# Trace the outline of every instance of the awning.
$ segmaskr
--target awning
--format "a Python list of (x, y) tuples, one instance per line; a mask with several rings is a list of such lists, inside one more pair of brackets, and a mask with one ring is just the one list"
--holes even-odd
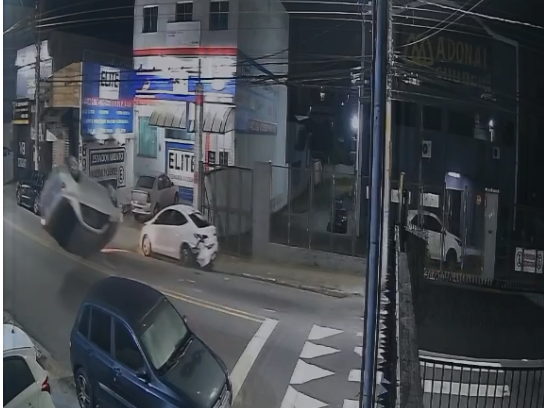
[(203, 133), (214, 133), (223, 134), (235, 130), (235, 107), (226, 105), (215, 105), (209, 104), (205, 106), (204, 112)]
[(183, 129), (186, 129), (186, 109), (184, 105), (179, 105), (174, 108), (165, 106), (161, 107), (157, 107), (150, 116), (149, 125), (152, 126)]

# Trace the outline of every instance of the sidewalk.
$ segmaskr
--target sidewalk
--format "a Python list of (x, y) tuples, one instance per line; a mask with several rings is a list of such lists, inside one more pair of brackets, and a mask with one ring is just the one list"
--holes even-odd
[[(221, 253), (214, 265), (213, 273), (220, 273), (248, 278), (319, 293), (330, 296), (341, 298), (352, 296), (362, 296), (364, 292), (365, 281), (364, 277), (303, 267), (284, 264), (271, 264), (249, 259), (239, 258)], [(130, 216), (126, 216), (117, 234), (108, 246), (110, 248), (121, 249), (136, 252), (140, 252), (140, 245), (139, 241), (141, 225)]]
[[(38, 351), (38, 361), (43, 368), (49, 373), (49, 381), (51, 388), (51, 394), (53, 402), (56, 408), (75, 408), (79, 407), (76, 395), (75, 386), (73, 379), (72, 374), (63, 367), (34, 339), (32, 339)], [(3, 319), (3, 324), (14, 324), (24, 330), (17, 322), (14, 322), (10, 313), (4, 310)], [(30, 333), (25, 331), (30, 337)]]

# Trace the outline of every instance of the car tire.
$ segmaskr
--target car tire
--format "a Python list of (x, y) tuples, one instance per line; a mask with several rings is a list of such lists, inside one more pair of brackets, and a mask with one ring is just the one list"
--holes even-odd
[(177, 192), (174, 197), (174, 205), (179, 204), (179, 195)]
[(150, 240), (148, 236), (146, 235), (145, 235), (142, 240), (142, 244), (141, 246), (143, 255), (147, 257), (151, 257), (153, 254), (152, 245)]
[(194, 256), (191, 249), (187, 243), (185, 243), (181, 245), (180, 251), (179, 262), (180, 266), (186, 267), (190, 267), (194, 265)]
[(19, 206), (21, 206), (21, 194), (22, 194), (19, 188), (18, 190), (17, 188), (16, 193), (16, 204)]
[(39, 205), (40, 195), (39, 193), (35, 195), (32, 208), (35, 215), (40, 215), (40, 207)]
[(447, 252), (446, 257), (446, 266), (447, 270), (451, 271), (455, 271), (457, 267), (457, 255), (455, 249), (451, 249)]
[(78, 401), (80, 408), (95, 408), (95, 404), (93, 392), (91, 383), (88, 378), (83, 368), (79, 368), (74, 375), (75, 384), (76, 388), (76, 397)]
[(73, 156), (70, 156), (67, 160), (67, 166), (71, 176), (78, 183), (81, 177), (81, 171), (79, 167), (79, 163), (77, 159)]

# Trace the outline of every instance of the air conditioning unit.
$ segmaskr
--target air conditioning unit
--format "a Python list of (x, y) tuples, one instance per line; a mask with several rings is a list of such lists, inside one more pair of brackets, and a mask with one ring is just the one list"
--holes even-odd
[(423, 141), (422, 142), (422, 153), (421, 153), (423, 158), (427, 158), (430, 159), (432, 155), (432, 141), (425, 140)]
[(495, 145), (492, 149), (492, 156), (494, 160), (499, 160), (500, 158), (500, 147), (496, 146)]

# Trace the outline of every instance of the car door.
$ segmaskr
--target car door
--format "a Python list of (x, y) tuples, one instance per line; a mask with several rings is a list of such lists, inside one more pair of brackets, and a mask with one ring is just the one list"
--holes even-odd
[(40, 398), (42, 390), (40, 386), (36, 381), (24, 357), (20, 356), (9, 356), (3, 358), (3, 370), (4, 378), (3, 382), (4, 402), (4, 408), (42, 408)]
[(163, 209), (152, 222), (152, 241), (153, 249), (156, 253), (168, 256), (169, 238), (169, 232), (170, 228), (173, 209)]
[(159, 200), (161, 208), (164, 208), (174, 203), (173, 195), (171, 193), (171, 183), (170, 179), (164, 174), (159, 176), (158, 181), (158, 190)]
[(114, 390), (123, 406), (127, 408), (144, 407), (159, 407), (162, 405), (154, 387), (150, 387), (149, 383), (150, 377), (148, 373), (150, 373), (146, 362), (141, 351), (136, 342), (132, 332), (124, 323), (117, 319), (114, 319), (114, 358), (115, 362), (114, 371)]
[(442, 226), (438, 220), (430, 214), (426, 214), (424, 217), (424, 226), (427, 232), (428, 237), (427, 239), (429, 254), (432, 259), (440, 259), (441, 255), (441, 242)]
[(170, 246), (169, 250), (171, 254), (170, 256), (174, 258), (179, 259), (181, 251), (180, 251), (182, 243), (188, 243), (192, 247), (197, 243), (194, 235), (195, 231), (192, 225), (184, 214), (177, 210), (173, 210), (172, 218), (171, 222), (172, 228), (169, 232), (171, 238), (169, 242)]
[(124, 407), (119, 402), (113, 390), (114, 370), (114, 364), (112, 356), (112, 326), (113, 322), (110, 314), (104, 310), (97, 307), (93, 306), (91, 310), (91, 320), (89, 336), (90, 343), (87, 349), (87, 375), (92, 387), (95, 399), (101, 405), (113, 408), (119, 408)]

